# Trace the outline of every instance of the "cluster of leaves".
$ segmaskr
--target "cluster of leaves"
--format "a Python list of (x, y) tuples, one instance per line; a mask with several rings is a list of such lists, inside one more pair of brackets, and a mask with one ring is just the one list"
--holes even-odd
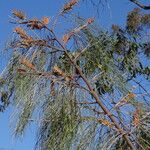
[(150, 20), (149, 22), (150, 16), (149, 14), (143, 14), (141, 10), (137, 8), (136, 8), (128, 14), (127, 18), (126, 29), (122, 29), (122, 28), (116, 25), (113, 25), (112, 27), (113, 33), (116, 39), (114, 50), (117, 56), (116, 57), (117, 61), (119, 62), (118, 65), (122, 71), (127, 72), (128, 72), (128, 80), (130, 80), (140, 74), (141, 76), (141, 74), (145, 75), (145, 77), (149, 78), (150, 70), (149, 66), (142, 64), (139, 58), (144, 54), (149, 58), (149, 41), (146, 40), (147, 35), (145, 35), (146, 31), (146, 28), (150, 26)]

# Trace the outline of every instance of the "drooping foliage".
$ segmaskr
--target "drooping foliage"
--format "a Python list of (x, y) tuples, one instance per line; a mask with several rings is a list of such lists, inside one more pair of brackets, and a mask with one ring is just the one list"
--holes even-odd
[[(125, 29), (115, 25), (112, 26), (112, 34), (92, 25), (94, 20), (90, 18), (87, 21), (76, 18), (77, 22), (77, 27), (71, 30), (61, 37), (55, 33), (53, 26), (57, 21), (51, 22), (47, 16), (40, 19), (30, 19), (22, 12), (17, 10), (13, 11), (14, 18), (14, 22), (21, 26), (14, 29), (15, 38), (10, 43), (9, 48), (14, 50), (11, 60), (1, 76), (0, 84), (1, 88), (1, 93), (2, 111), (11, 102), (16, 108), (14, 115), (17, 120), (15, 131), (15, 135), (22, 135), (30, 122), (38, 122), (40, 126), (37, 132), (38, 136), (36, 146), (37, 149), (45, 150), (50, 149), (94, 149), (123, 149), (129, 146), (123, 134), (127, 134), (135, 147), (149, 149), (148, 138), (149, 131), (148, 126), (149, 108), (148, 104), (149, 93), (144, 89), (140, 83), (136, 82), (136, 77), (141, 75), (143, 79), (149, 80), (150, 67), (146, 64), (142, 62), (144, 56), (149, 57), (149, 42), (142, 38), (145, 30), (149, 25), (149, 14), (144, 14), (139, 9), (135, 9), (127, 15), (127, 21)], [(110, 117), (111, 115), (106, 113), (99, 103), (95, 99), (93, 92), (97, 94), (100, 100), (109, 111), (113, 115), (123, 131), (120, 132)], [(78, 1), (73, 0), (64, 6), (60, 15), (66, 15)], [(132, 86), (131, 82), (135, 81), (141, 90), (142, 88), (142, 94), (137, 94), (136, 87)], [(92, 90), (88, 87), (87, 80), (93, 88)], [(83, 76), (80, 71), (82, 69)]]

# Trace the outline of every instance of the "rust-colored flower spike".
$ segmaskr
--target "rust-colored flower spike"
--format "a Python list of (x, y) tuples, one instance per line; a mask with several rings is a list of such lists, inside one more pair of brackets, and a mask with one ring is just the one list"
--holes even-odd
[(137, 97), (135, 96), (137, 95), (131, 92), (129, 92), (128, 97), (130, 99)]
[(45, 25), (49, 24), (50, 18), (51, 17), (43, 17), (42, 19), (42, 23)]
[(23, 20), (27, 18), (26, 17), (25, 13), (19, 10), (13, 10), (12, 13), (14, 16), (18, 18)]
[(33, 65), (31, 61), (26, 58), (22, 58), (20, 61), (20, 63), (29, 68), (33, 70), (36, 70), (34, 63)]
[(14, 32), (15, 32), (20, 35), (21, 38), (28, 38), (28, 37), (25, 31), (20, 27), (16, 27), (14, 30)]
[(133, 114), (133, 122), (134, 126), (138, 126), (140, 122), (140, 109), (138, 108), (136, 108), (135, 112)]
[(57, 66), (54, 66), (53, 69), (53, 73), (54, 75), (64, 77), (65, 81), (69, 82), (74, 79), (73, 78), (73, 77), (69, 75), (68, 75), (62, 70)]
[(130, 100), (135, 98), (136, 96), (137, 95), (131, 92), (129, 92), (126, 96), (121, 99), (115, 106), (115, 108), (121, 107), (122, 106), (128, 103)]
[(63, 12), (66, 12), (72, 9), (73, 6), (78, 3), (79, 0), (71, 0), (69, 3), (65, 4), (63, 8)]
[(103, 119), (99, 119), (98, 121), (102, 124), (111, 128), (115, 125), (107, 120)]
[(62, 40), (64, 43), (65, 44), (69, 41), (72, 36), (73, 36), (74, 32), (70, 32), (70, 33), (64, 35), (62, 39)]
[(71, 0), (70, 3), (72, 6), (79, 2), (79, 0)]

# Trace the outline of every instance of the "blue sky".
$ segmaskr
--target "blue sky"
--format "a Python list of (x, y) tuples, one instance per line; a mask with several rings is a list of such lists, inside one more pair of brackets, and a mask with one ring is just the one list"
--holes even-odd
[[(11, 35), (13, 29), (13, 25), (9, 23), (9, 18), (13, 9), (19, 9), (25, 11), (28, 15), (28, 16), (32, 17), (37, 16), (35, 17), (49, 16), (53, 17), (62, 5), (64, 1), (62, 0), (2, 0), (4, 1), (0, 1), (0, 45), (1, 48), (0, 53), (0, 73), (2, 70), (6, 65), (9, 58), (8, 54), (1, 51), (5, 48), (5, 44)], [(24, 138), (17, 140), (12, 137), (12, 130), (11, 130), (9, 118), (12, 112), (12, 109), (8, 110), (4, 113), (5, 114), (0, 113), (0, 150), (33, 150), (35, 142), (35, 127), (34, 125), (30, 126), (26, 133), (25, 134)], [(112, 25), (110, 24), (116, 24), (123, 25), (127, 12), (135, 6), (127, 1), (129, 0), (107, 0), (110, 2), (107, 6), (100, 8), (100, 15), (98, 19), (98, 23), (103, 27), (107, 29)], [(88, 17), (92, 17), (93, 13), (93, 10), (90, 10), (90, 6), (83, 6), (83, 4), (81, 8), (81, 6), (77, 6), (78, 9), (81, 14), (82, 12), (82, 16)]]

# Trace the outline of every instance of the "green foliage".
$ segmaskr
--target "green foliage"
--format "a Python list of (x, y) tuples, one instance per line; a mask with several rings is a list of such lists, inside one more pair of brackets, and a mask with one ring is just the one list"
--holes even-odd
[(145, 14), (138, 8), (135, 9), (128, 13), (126, 27), (126, 29), (122, 29), (122, 28), (116, 25), (113, 25), (112, 28), (114, 37), (115, 35), (116, 41), (114, 45), (114, 52), (116, 52), (117, 56), (115, 56), (118, 62), (118, 66), (122, 71), (127, 73), (128, 77), (127, 81), (128, 80), (130, 80), (138, 75), (144, 75), (148, 80), (149, 76), (148, 66), (144, 66), (146, 65), (142, 63), (140, 57), (142, 57), (143, 54), (147, 57), (149, 58), (149, 41), (147, 41), (141, 38), (143, 36), (144, 38), (143, 32), (146, 32), (147, 26), (149, 26), (149, 14)]
[[(84, 82), (83, 78), (77, 69), (79, 67), (93, 88), (92, 90), (96, 92), (101, 101), (115, 117), (121, 128), (128, 132), (127, 126), (130, 124), (130, 128), (133, 132), (133, 137), (129, 135), (133, 142), (136, 138), (140, 141), (143, 140), (140, 144), (145, 148), (149, 148), (147, 142), (149, 138), (146, 133), (148, 130), (146, 125), (141, 124), (140, 130), (136, 133), (134, 124), (131, 123), (133, 119), (131, 115), (134, 109), (138, 105), (138, 101), (128, 81), (135, 79), (139, 74), (143, 77), (149, 78), (149, 66), (145, 66), (140, 59), (141, 54), (149, 57), (149, 42), (146, 43), (140, 40), (141, 31), (149, 24), (149, 14), (143, 15), (139, 9), (135, 9), (128, 14), (126, 28), (123, 29), (116, 25), (112, 25), (113, 33), (105, 32), (97, 27), (90, 26), (83, 29), (73, 36), (73, 48), (66, 51), (62, 50), (64, 45), (59, 46), (59, 41), (48, 32), (50, 34), (40, 40), (34, 37), (28, 37), (26, 32), (21, 27), (16, 38), (10, 45), (10, 49), (16, 47), (16, 51), (13, 55), (0, 80), (1, 99), (3, 110), (8, 106), (11, 99), (17, 111), (13, 114), (17, 120), (15, 131), (15, 135), (22, 135), (30, 121), (37, 121), (39, 124), (36, 148), (41, 150), (54, 149), (58, 150), (71, 149), (96, 149), (127, 149), (127, 145), (122, 135), (118, 135), (117, 129), (111, 121), (108, 114), (105, 114), (102, 109), (94, 99), (93, 95)], [(20, 63), (21, 58), (27, 59), (30, 64)], [(27, 42), (30, 38), (30, 44), (23, 47), (23, 42)], [(119, 102), (126, 103), (118, 107), (116, 107)], [(33, 25), (33, 31), (35, 25), (38, 25), (36, 20)], [(59, 68), (54, 73), (54, 66)], [(84, 24), (78, 19), (79, 25)], [(141, 105), (141, 109), (146, 107)], [(40, 27), (36, 26), (36, 30)], [(66, 80), (67, 76), (70, 80)], [(126, 109), (130, 110), (127, 113)]]
[(138, 33), (141, 29), (141, 16), (140, 11), (142, 11), (138, 8), (136, 8), (128, 14), (127, 21), (127, 31), (131, 34)]
[[(72, 91), (64, 87), (62, 87), (63, 92), (59, 90), (59, 86), (58, 88), (59, 91), (58, 91), (57, 96), (53, 97), (49, 96), (49, 97), (45, 102), (43, 108), (43, 116), (41, 122), (39, 133), (39, 137), (38, 142), (39, 148), (43, 150), (52, 149), (59, 149), (61, 150), (66, 149), (70, 149), (73, 140), (75, 136), (78, 129), (78, 126), (80, 122), (80, 110), (76, 104), (77, 102), (74, 91)], [(60, 91), (60, 94), (58, 94), (59, 93)]]
[(0, 112), (3, 112), (9, 104), (8, 92), (7, 94), (7, 92), (3, 92), (2, 90), (1, 95), (1, 101), (0, 108)]

